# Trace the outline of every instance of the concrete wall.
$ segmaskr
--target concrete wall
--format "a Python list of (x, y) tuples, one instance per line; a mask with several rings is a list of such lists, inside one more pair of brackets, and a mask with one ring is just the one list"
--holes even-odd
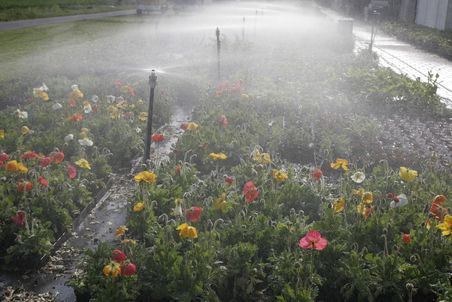
[(414, 23), (416, 18), (416, 8), (417, 0), (402, 0), (401, 5), (399, 17), (402, 21), (409, 23)]

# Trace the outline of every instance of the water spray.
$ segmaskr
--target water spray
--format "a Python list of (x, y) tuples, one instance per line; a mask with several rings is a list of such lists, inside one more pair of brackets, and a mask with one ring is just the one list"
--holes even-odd
[(143, 161), (145, 165), (150, 157), (150, 151), (151, 141), (152, 129), (153, 111), (154, 95), (154, 91), (157, 84), (157, 77), (154, 69), (152, 69), (150, 77), (149, 75), (150, 94), (149, 101), (148, 114), (147, 125), (145, 143), (145, 151)]
[(220, 61), (220, 52), (221, 48), (220, 35), (220, 31), (218, 27), (217, 27), (216, 31), (217, 45), (217, 64), (218, 78), (219, 82), (221, 78)]

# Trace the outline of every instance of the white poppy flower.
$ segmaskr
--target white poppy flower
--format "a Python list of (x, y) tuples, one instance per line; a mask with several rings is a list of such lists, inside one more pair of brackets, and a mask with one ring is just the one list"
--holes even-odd
[(47, 92), (49, 91), (49, 89), (44, 82), (43, 84), (42, 82), (42, 86), (40, 88), (42, 91)]
[(91, 113), (92, 112), (92, 108), (90, 104), (85, 104), (84, 107), (84, 113), (87, 114)]
[(134, 130), (136, 130), (136, 133), (141, 133), (142, 132), (141, 128), (138, 127)]
[(91, 101), (95, 103), (97, 103), (99, 101), (99, 97), (97, 95), (93, 95), (91, 98)]
[[(405, 194), (401, 194), (394, 198), (396, 199), (391, 201), (390, 206), (392, 208), (400, 207), (408, 204), (408, 200)], [(396, 201), (397, 200), (399, 201)]]
[(110, 103), (114, 103), (116, 98), (115, 96), (111, 95), (107, 95), (106, 98), (107, 98), (107, 102)]
[(77, 84), (73, 84), (71, 87), (72, 90), (74, 91), (79, 89), (79, 86)]
[(362, 183), (365, 179), (366, 177), (364, 173), (359, 171), (355, 173), (351, 176), (351, 178), (354, 182), (358, 184)]
[(56, 111), (57, 110), (62, 109), (63, 107), (60, 103), (56, 103), (52, 105), (52, 109)]
[(79, 139), (78, 141), (80, 145), (85, 146), (93, 146), (93, 141), (87, 138), (82, 138), (84, 139)]
[(19, 117), (17, 118), (24, 119), (28, 119), (28, 112), (24, 111), (22, 111), (19, 109), (18, 108), (15, 112), (15, 114)]
[(74, 135), (73, 134), (69, 134), (65, 136), (64, 141), (67, 143), (73, 140), (74, 139)]

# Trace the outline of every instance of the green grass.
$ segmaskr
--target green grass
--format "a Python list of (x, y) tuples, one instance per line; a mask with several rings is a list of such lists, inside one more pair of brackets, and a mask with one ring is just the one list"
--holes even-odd
[(2, 0), (0, 3), (0, 21), (9, 21), (25, 19), (29, 19), (50, 17), (101, 12), (131, 8), (134, 8), (135, 0), (53, 0), (23, 0), (19, 1), (15, 0)]

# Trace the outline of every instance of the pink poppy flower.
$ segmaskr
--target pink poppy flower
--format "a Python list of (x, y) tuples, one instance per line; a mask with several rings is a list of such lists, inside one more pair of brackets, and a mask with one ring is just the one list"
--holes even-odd
[(328, 241), (324, 238), (322, 238), (320, 232), (319, 232), (315, 230), (310, 230), (304, 237), (300, 239), (299, 244), (299, 246), (303, 249), (311, 249), (322, 250), (326, 248), (328, 244)]
[(125, 261), (127, 259), (127, 255), (126, 257), (125, 253), (118, 249), (114, 249), (116, 250), (113, 250), (111, 256), (113, 261), (120, 263)]
[(26, 152), (20, 156), (20, 159), (27, 160), (31, 160), (39, 158), (39, 156), (36, 152), (32, 151), (28, 151)]
[(74, 179), (77, 175), (77, 171), (75, 167), (69, 164), (67, 166), (67, 170), (68, 176), (70, 179)]
[(195, 222), (199, 221), (201, 214), (203, 210), (202, 208), (198, 207), (191, 207), (191, 208), (186, 210), (185, 213), (187, 220), (189, 220), (191, 222)]
[(312, 177), (317, 181), (320, 181), (321, 177), (322, 179), (323, 174), (322, 170), (318, 168), (317, 168), (315, 169), (314, 169), (312, 173)]
[(50, 157), (46, 156), (42, 158), (40, 162), (40, 166), (43, 168), (47, 167), (52, 161), (52, 159)]
[(3, 152), (1, 153), (0, 154), (0, 161), (4, 162), (9, 160), (9, 155), (7, 153)]
[(227, 176), (226, 174), (225, 178), (225, 182), (229, 185), (233, 185), (232, 184), (234, 180), (235, 179), (231, 176)]

